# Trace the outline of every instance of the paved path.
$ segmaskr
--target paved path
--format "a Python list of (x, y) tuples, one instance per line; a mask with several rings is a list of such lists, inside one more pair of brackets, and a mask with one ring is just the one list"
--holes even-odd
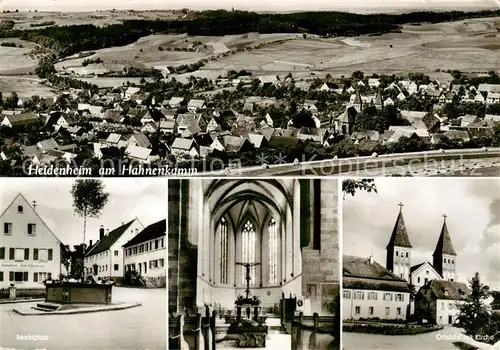
[(464, 342), (475, 346), (479, 349), (489, 349), (493, 350), (493, 346), (488, 345), (475, 342), (461, 333), (457, 328), (451, 327), (446, 327), (442, 330), (417, 335), (395, 336), (391, 336), (370, 334), (347, 332), (343, 332), (343, 349), (348, 350), (382, 349), (387, 350), (395, 349), (414, 350), (455, 350), (459, 349), (452, 342)]
[[(136, 350), (140, 349), (159, 350), (166, 350), (166, 289), (141, 289), (113, 287), (113, 302), (133, 303), (140, 302), (142, 306), (119, 311), (64, 315), (21, 316), (11, 311), (22, 304), (6, 304), (0, 305), (0, 348), (19, 349), (37, 349), (82, 350), (86, 349), (99, 350)], [(35, 303), (26, 303), (22, 307), (37, 304)]]

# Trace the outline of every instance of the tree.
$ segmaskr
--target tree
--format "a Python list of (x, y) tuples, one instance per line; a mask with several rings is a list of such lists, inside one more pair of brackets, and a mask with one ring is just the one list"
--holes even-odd
[(346, 194), (349, 194), (353, 196), (355, 195), (356, 191), (360, 190), (370, 192), (374, 191), (373, 192), (377, 193), (376, 185), (374, 179), (362, 179), (358, 180), (350, 179), (345, 179), (342, 183), (342, 190), (344, 194), (344, 200)]
[(35, 68), (35, 72), (40, 78), (44, 79), (47, 79), (57, 72), (54, 66), (54, 62), (53, 58), (45, 57), (40, 60), (40, 61), (36, 69)]
[(477, 271), (469, 282), (470, 294), (468, 295), (463, 303), (457, 305), (459, 312), (456, 323), (454, 325), (455, 327), (463, 329), (467, 335), (474, 337), (481, 335), (487, 335), (490, 318), (490, 315), (484, 301), (490, 296), (489, 287), (481, 283), (479, 273)]
[(72, 187), (71, 192), (73, 199), (73, 209), (75, 213), (84, 219), (83, 234), (83, 241), (85, 245), (85, 242), (87, 218), (96, 218), (100, 217), (101, 212), (108, 202), (109, 193), (106, 194), (104, 185), (101, 180), (91, 179), (84, 179), (82, 180), (76, 180)]

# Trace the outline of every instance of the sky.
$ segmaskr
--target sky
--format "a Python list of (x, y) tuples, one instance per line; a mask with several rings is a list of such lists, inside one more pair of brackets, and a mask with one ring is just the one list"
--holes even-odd
[(115, 0), (0, 0), (4, 9), (25, 11), (37, 9), (39, 11), (86, 11), (120, 9), (148, 10), (153, 9), (176, 9), (187, 8), (195, 10), (214, 9), (218, 8), (258, 11), (288, 11), (311, 10), (334, 10), (354, 12), (368, 10), (374, 12), (411, 9), (409, 10), (476, 8), (483, 8), (500, 7), (500, 0), (399, 0), (395, 1), (371, 0), (352, 0), (348, 1), (342, 0), (310, 0), (306, 1), (300, 0), (260, 0), (240, 1), (218, 0), (126, 0), (119, 1)]
[[(83, 242), (83, 219), (73, 213), (72, 205), (73, 201), (70, 192), (75, 179), (65, 178), (0, 178), (0, 213), (4, 211), (18, 193), (22, 193), (31, 204), (34, 199), (37, 203), (36, 211), (54, 233), (63, 243), (72, 246)], [(88, 219), (86, 239), (87, 243), (91, 238), (95, 243), (98, 239), (100, 225), (104, 225), (105, 229), (113, 230), (122, 224), (137, 217), (145, 227), (166, 217), (166, 180), (161, 178), (104, 178), (105, 191), (109, 193), (109, 200), (99, 219)]]
[(372, 255), (377, 262), (385, 266), (386, 258), (386, 247), (388, 243), (400, 208), (397, 203), (403, 202), (403, 215), (412, 248), (411, 266), (427, 261), (432, 262), (432, 257), (443, 223), (443, 214), (447, 215), (447, 226), (457, 255), (456, 262), (457, 281), (466, 283), (478, 270), (482, 281), (495, 290), (500, 290), (500, 179), (424, 178), (376, 178), (375, 182), (378, 193), (357, 192), (354, 197), (346, 195), (343, 208), (343, 254), (366, 257)]

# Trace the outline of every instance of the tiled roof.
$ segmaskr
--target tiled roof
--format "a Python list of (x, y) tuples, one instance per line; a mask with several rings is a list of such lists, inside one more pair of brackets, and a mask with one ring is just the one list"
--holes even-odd
[(410, 243), (407, 231), (405, 225), (403, 217), (402, 212), (400, 211), (393, 229), (391, 237), (387, 247), (388, 248), (392, 246), (406, 247), (410, 248), (412, 247)]
[(452, 244), (450, 235), (447, 228), (446, 221), (444, 221), (435, 251), (433, 255), (440, 254), (446, 254), (455, 256), (457, 255), (454, 249)]
[(105, 235), (103, 239), (99, 241), (95, 244), (93, 249), (89, 253), (88, 251), (88, 256), (91, 256), (107, 250), (111, 248), (111, 247), (121, 236), (130, 226), (136, 219), (134, 219), (129, 222), (120, 226), (112, 231)]
[(378, 263), (367, 258), (345, 255), (343, 258), (343, 288), (364, 289), (389, 290), (405, 292), (409, 292), (409, 288), (407, 282), (396, 275)]
[(159, 221), (148, 226), (139, 233), (133, 238), (122, 246), (125, 248), (138, 244), (154, 239), (161, 237), (166, 235), (166, 219), (164, 219)]
[(433, 279), (420, 289), (418, 294), (426, 292), (424, 291), (430, 289), (435, 299), (440, 299), (459, 300), (465, 298), (469, 292), (468, 287), (464, 283), (452, 281), (445, 280), (441, 280)]

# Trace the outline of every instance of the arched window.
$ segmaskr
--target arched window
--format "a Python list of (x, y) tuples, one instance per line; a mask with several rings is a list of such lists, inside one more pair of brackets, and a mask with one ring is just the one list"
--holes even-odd
[(220, 244), (220, 284), (227, 284), (228, 282), (228, 226), (227, 222), (224, 217), (219, 222)]
[[(242, 263), (251, 263), (255, 262), (255, 256), (256, 234), (255, 229), (253, 224), (249, 220), (243, 225), (242, 236)], [(250, 283), (251, 285), (255, 284), (255, 266), (250, 268)], [(242, 265), (241, 282), (242, 284), (246, 284), (246, 268)]]
[(278, 280), (278, 269), (277, 271), (278, 263), (278, 242), (276, 222), (273, 217), (269, 224), (269, 284), (277, 284)]

